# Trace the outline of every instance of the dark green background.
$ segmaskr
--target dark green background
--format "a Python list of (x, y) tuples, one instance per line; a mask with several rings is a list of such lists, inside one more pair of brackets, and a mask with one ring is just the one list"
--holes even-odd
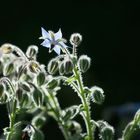
[[(80, 32), (83, 36), (83, 42), (78, 50), (78, 54), (88, 54), (92, 59), (92, 65), (89, 71), (84, 76), (85, 84), (89, 86), (97, 85), (103, 88), (106, 96), (106, 100), (102, 106), (93, 105), (93, 117), (97, 119), (97, 117), (104, 118), (101, 114), (104, 109), (110, 106), (123, 104), (130, 102), (140, 102), (140, 80), (139, 75), (140, 67), (139, 50), (140, 44), (139, 40), (140, 36), (140, 1), (138, 0), (129, 1), (109, 0), (67, 0), (63, 1), (47, 0), (27, 0), (29, 1), (22, 0), (14, 1), (10, 0), (0, 1), (0, 44), (7, 42), (13, 43), (21, 48), (25, 51), (28, 45), (34, 44), (39, 46), (39, 51), (38, 60), (42, 63), (46, 64), (51, 58), (55, 56), (55, 53), (49, 54), (47, 48), (40, 46), (40, 40), (38, 39), (41, 35), (40, 27), (43, 27), (47, 30), (53, 30), (55, 33), (60, 27), (62, 30), (64, 38), (68, 39), (73, 32)], [(62, 108), (73, 104), (77, 104), (79, 101), (76, 95), (69, 90), (66, 90), (58, 95), (59, 97)], [(63, 139), (54, 121), (50, 120), (49, 124), (44, 127), (44, 131), (46, 135), (46, 139), (54, 139), (54, 140), (60, 136), (61, 140)], [(7, 119), (7, 114), (3, 106), (0, 108), (0, 128), (5, 127), (8, 123), (4, 123)]]

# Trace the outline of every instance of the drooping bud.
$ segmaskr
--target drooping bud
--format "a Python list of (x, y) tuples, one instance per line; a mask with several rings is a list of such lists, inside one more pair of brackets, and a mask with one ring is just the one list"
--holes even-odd
[(23, 83), (20, 83), (21, 88), (27, 92), (30, 92), (31, 90), (30, 86), (28, 86), (30, 85), (25, 82), (21, 82)]
[(8, 76), (14, 72), (14, 64), (13, 63), (9, 63), (9, 64), (5, 66), (4, 71), (4, 75), (7, 76)]
[(58, 60), (54, 58), (55, 59), (50, 60), (50, 62), (48, 64), (48, 70), (49, 74), (55, 74), (58, 70), (59, 64)]
[(39, 115), (34, 117), (32, 121), (32, 124), (38, 128), (41, 128), (44, 124), (46, 120), (46, 117), (42, 116), (44, 115), (39, 114)]
[(2, 45), (1, 48), (1, 49), (4, 54), (8, 54), (13, 52), (14, 48), (14, 45), (13, 45), (9, 43), (6, 43)]
[(114, 140), (114, 131), (113, 127), (106, 122), (102, 121), (98, 121), (97, 123), (98, 125), (100, 134), (99, 135), (102, 140)]
[(29, 69), (31, 72), (36, 73), (38, 72), (40, 68), (39, 69), (39, 64), (35, 61), (31, 61), (29, 65)]
[(72, 45), (76, 45), (77, 46), (81, 43), (82, 39), (82, 36), (78, 33), (73, 33), (70, 38), (70, 42)]
[(60, 75), (64, 75), (65, 71), (64, 65), (64, 61), (60, 63), (59, 66), (59, 71)]
[(55, 88), (59, 85), (59, 81), (55, 79), (53, 79), (49, 81), (47, 85), (48, 90), (49, 89), (53, 89)]
[(64, 61), (64, 65), (65, 73), (67, 74), (71, 73), (74, 67), (74, 66), (71, 60), (69, 59), (65, 60)]
[(26, 52), (26, 56), (31, 59), (36, 59), (36, 56), (38, 52), (38, 47), (34, 45), (30, 45), (32, 46), (29, 46)]
[(95, 86), (91, 88), (91, 93), (92, 91), (91, 95), (92, 97), (92, 101), (98, 104), (102, 104), (105, 98), (103, 89), (96, 86)]
[(37, 84), (40, 86), (44, 84), (45, 83), (45, 79), (46, 79), (45, 77), (45, 73), (41, 72), (37, 75)]
[(87, 55), (84, 55), (80, 56), (80, 57), (78, 61), (78, 64), (80, 68), (80, 70), (84, 73), (85, 72), (89, 69), (91, 60)]
[(38, 89), (35, 89), (33, 93), (33, 100), (36, 106), (41, 106), (43, 103), (43, 96), (42, 92)]
[(70, 131), (75, 134), (80, 134), (82, 130), (80, 124), (78, 122), (74, 121), (73, 120), (70, 126)]

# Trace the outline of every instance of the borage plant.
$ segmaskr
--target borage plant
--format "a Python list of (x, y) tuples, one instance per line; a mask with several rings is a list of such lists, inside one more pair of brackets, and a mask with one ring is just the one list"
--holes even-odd
[[(75, 33), (71, 35), (70, 40), (71, 46), (66, 46), (66, 40), (62, 36), (61, 29), (56, 33), (49, 31), (48, 32), (41, 27), (42, 35), (39, 39), (43, 39), (41, 45), (49, 49), (49, 52), (55, 51), (57, 55), (48, 62), (47, 71), (45, 65), (39, 63), (37, 60), (38, 47), (34, 45), (29, 46), (25, 54), (18, 46), (10, 44), (5, 44), (0, 47), (0, 71), (1, 75), (0, 82), (0, 104), (6, 104), (8, 112), (10, 122), (8, 127), (4, 128), (4, 132), (0, 139), (13, 140), (27, 139), (34, 140), (41, 140), (45, 139), (42, 131), (41, 130), (42, 126), (46, 123), (46, 118), (49, 116), (54, 118), (58, 124), (60, 129), (64, 136), (65, 140), (94, 140), (95, 138), (94, 134), (97, 127), (99, 134), (99, 139), (106, 140), (114, 140), (114, 131), (113, 127), (106, 122), (102, 120), (96, 121), (92, 119), (91, 112), (91, 103), (102, 104), (105, 98), (103, 89), (99, 88), (101, 87), (94, 86), (90, 88), (84, 86), (82, 74), (86, 72), (89, 68), (91, 64), (91, 59), (86, 55), (82, 55), (78, 58), (77, 51), (78, 46), (82, 43), (82, 37), (79, 33)], [(81, 100), (81, 104), (72, 106), (62, 109), (59, 104), (57, 96), (57, 91), (61, 89), (60, 86), (60, 82), (66, 85), (71, 87)], [(122, 140), (129, 140), (131, 136), (138, 126), (140, 118), (138, 111), (133, 121), (128, 125), (123, 133)], [(74, 120), (77, 115), (81, 115), (85, 123), (86, 128), (86, 132), (82, 131), (83, 126), (81, 126), (78, 122)], [(32, 116), (31, 119), (26, 119), (29, 114)]]

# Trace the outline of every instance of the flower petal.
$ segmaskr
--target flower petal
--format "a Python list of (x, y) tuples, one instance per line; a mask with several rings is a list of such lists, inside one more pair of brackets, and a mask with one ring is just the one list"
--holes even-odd
[(53, 48), (55, 52), (59, 55), (60, 55), (61, 49), (59, 45), (55, 45), (55, 47)]
[(62, 33), (60, 28), (58, 32), (54, 34), (55, 38), (55, 40), (61, 39), (62, 37)]
[(62, 46), (60, 47), (67, 48), (68, 47), (65, 43), (61, 42), (58, 43)]
[(41, 26), (42, 35), (43, 39), (50, 38), (50, 36), (48, 32), (43, 28)]
[(40, 44), (43, 46), (49, 48), (51, 47), (51, 45), (50, 41), (46, 39), (47, 40), (45, 40)]

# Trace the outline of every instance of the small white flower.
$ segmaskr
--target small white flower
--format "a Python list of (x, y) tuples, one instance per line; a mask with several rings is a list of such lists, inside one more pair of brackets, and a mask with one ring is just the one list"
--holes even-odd
[(69, 47), (67, 45), (66, 46), (64, 42), (67, 41), (62, 38), (62, 33), (60, 28), (59, 31), (56, 33), (51, 32), (53, 31), (48, 31), (48, 32), (43, 28), (41, 28), (42, 32), (42, 37), (39, 39), (44, 39), (44, 41), (40, 44), (43, 46), (49, 48), (49, 52), (52, 52), (53, 49), (58, 55), (60, 55), (61, 49)]

